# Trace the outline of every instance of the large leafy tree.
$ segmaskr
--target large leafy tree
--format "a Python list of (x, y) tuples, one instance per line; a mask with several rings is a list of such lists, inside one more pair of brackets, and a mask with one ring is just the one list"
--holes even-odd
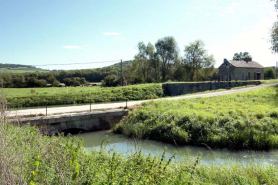
[(154, 57), (154, 46), (150, 43), (149, 42), (147, 46), (142, 42), (139, 42), (138, 45), (138, 50), (139, 52), (134, 57), (133, 71), (135, 71), (135, 72), (142, 82), (146, 82), (147, 79), (150, 78), (151, 70), (153, 69), (151, 69)]
[(242, 61), (247, 61), (245, 60), (249, 61), (252, 61), (252, 56), (247, 52), (241, 52), (239, 53), (235, 53), (233, 57), (233, 60)]
[[(274, 53), (278, 53), (278, 21), (276, 21), (273, 25), (273, 26), (271, 30), (271, 40), (270, 38), (271, 45), (271, 49)], [(278, 0), (273, 0), (276, 2), (275, 4), (276, 12), (278, 9)]]
[(189, 46), (185, 46), (183, 62), (185, 67), (188, 71), (190, 80), (192, 81), (194, 80), (194, 76), (197, 76), (198, 74), (198, 70), (202, 69), (203, 68), (213, 68), (214, 64), (215, 64), (215, 60), (213, 56), (207, 54), (207, 50), (204, 49), (205, 44), (204, 43), (204, 42), (200, 40), (196, 40), (188, 45)]
[(171, 64), (173, 64), (175, 59), (178, 57), (178, 47), (176, 42), (174, 38), (172, 37), (165, 37), (163, 38), (158, 40), (155, 45), (156, 51), (156, 56), (161, 62), (161, 69), (162, 81), (165, 81), (167, 74), (169, 77), (170, 73)]

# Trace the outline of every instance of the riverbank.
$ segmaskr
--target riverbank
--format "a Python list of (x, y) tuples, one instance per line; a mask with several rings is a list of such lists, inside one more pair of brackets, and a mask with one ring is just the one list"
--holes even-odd
[(278, 86), (265, 87), (257, 90), (216, 97), (167, 101), (155, 101), (142, 104), (141, 107), (133, 111), (130, 115), (114, 128), (114, 133), (119, 133), (138, 138), (146, 138), (181, 145), (187, 145), (204, 146), (210, 148), (226, 148), (238, 150), (239, 149), (265, 150), (278, 148), (278, 99), (277, 92)]
[(178, 163), (173, 163), (174, 157), (166, 158), (164, 153), (160, 156), (144, 156), (140, 150), (126, 158), (117, 153), (112, 151), (108, 152), (102, 149), (98, 150), (86, 151), (82, 146), (82, 142), (78, 139), (60, 136), (54, 137), (49, 137), (41, 135), (36, 128), (28, 126), (18, 127), (7, 124), (1, 122), (0, 131), (1, 131), (0, 138), (1, 145), (0, 150), (0, 184), (207, 184), (278, 184), (278, 178), (276, 175), (278, 168), (273, 165), (260, 165), (252, 164), (248, 165), (232, 164), (228, 162), (224, 165), (212, 165), (206, 166), (199, 163), (201, 159), (201, 154), (193, 160), (188, 160)]

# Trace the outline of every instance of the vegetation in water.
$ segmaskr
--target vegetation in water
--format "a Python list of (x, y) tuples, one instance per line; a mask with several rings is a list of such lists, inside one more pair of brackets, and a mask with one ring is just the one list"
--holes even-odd
[(277, 175), (278, 167), (271, 165), (265, 165), (253, 164), (247, 165), (235, 164), (211, 165), (208, 166), (200, 164), (200, 155), (194, 160), (188, 160), (178, 163), (173, 162), (175, 157), (166, 158), (165, 153), (160, 156), (144, 156), (140, 150), (127, 157), (124, 157), (118, 153), (104, 150), (105, 144), (98, 150), (86, 151), (82, 146), (82, 142), (76, 138), (57, 136), (50, 137), (41, 135), (36, 128), (28, 126), (17, 127), (6, 123), (2, 119), (0, 127), (0, 184), (28, 184), (32, 185), (37, 184), (226, 184), (278, 184), (278, 179)]
[(142, 138), (146, 138), (181, 145), (193, 145), (213, 147), (226, 147), (230, 149), (246, 149), (265, 150), (274, 148), (278, 148), (278, 85), (251, 91), (217, 97), (188, 99), (167, 101), (154, 101), (145, 103), (139, 108), (131, 113), (119, 124), (114, 129), (114, 133), (122, 133), (128, 136), (132, 136)]

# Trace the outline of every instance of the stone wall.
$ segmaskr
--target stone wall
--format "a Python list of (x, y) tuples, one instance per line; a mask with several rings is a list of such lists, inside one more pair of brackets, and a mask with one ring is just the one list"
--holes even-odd
[(210, 90), (225, 89), (235, 87), (250, 85), (259, 85), (260, 83), (260, 81), (241, 81), (239, 82), (211, 82), (201, 83), (171, 83), (163, 84), (162, 87), (166, 95), (174, 96), (193, 93), (199, 92), (202, 92)]
[(111, 125), (118, 123), (124, 116), (128, 114), (128, 110), (116, 109), (118, 110), (96, 111), (89, 113), (80, 113), (68, 114), (56, 115), (44, 117), (18, 118), (20, 119), (11, 119), (10, 122), (21, 125), (29, 123), (33, 126), (37, 126), (42, 128), (46, 130), (48, 134), (54, 134), (66, 130), (73, 129), (87, 131), (93, 131), (110, 129)]

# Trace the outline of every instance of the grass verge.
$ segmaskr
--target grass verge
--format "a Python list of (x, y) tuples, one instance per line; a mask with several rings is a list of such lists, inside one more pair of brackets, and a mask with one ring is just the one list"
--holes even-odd
[(182, 145), (187, 145), (208, 146), (214, 148), (245, 149), (264, 150), (278, 148), (278, 86), (276, 85), (251, 91), (222, 96), (206, 98), (198, 98), (167, 101), (154, 101), (142, 104), (142, 106), (128, 115), (124, 120), (112, 130), (116, 133), (122, 133), (128, 136), (132, 136), (141, 138), (145, 138)]

